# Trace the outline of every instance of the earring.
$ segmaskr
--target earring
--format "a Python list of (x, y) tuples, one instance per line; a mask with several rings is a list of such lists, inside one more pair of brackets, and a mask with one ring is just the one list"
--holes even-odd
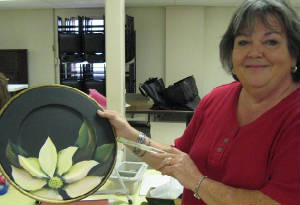
[(298, 69), (298, 67), (296, 65), (293, 69), (292, 67), (292, 73), (296, 73)]

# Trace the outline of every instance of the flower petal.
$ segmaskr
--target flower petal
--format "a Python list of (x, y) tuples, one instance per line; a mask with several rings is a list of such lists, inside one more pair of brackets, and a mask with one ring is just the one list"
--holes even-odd
[(40, 178), (47, 177), (47, 175), (41, 170), (39, 162), (37, 158), (27, 158), (20, 155), (18, 155), (20, 165), (28, 172), (33, 176)]
[(22, 169), (17, 168), (13, 166), (11, 166), (12, 168), (12, 175), (16, 184), (17, 184), (22, 188), (25, 190), (32, 191), (34, 191), (40, 189), (45, 185), (47, 184), (47, 181), (43, 179), (40, 179), (32, 177), (29, 173)]
[(95, 166), (99, 164), (97, 161), (93, 160), (89, 160), (87, 161), (83, 161), (79, 162), (72, 166), (68, 172), (61, 178), (63, 178), (65, 182), (70, 183), (77, 181), (81, 179), (87, 175), (90, 170), (91, 169)]
[(75, 152), (77, 151), (78, 147), (69, 147), (64, 149), (60, 151), (59, 150), (58, 156), (57, 169), (57, 173), (60, 177), (62, 175), (69, 170), (72, 166), (73, 162), (72, 163), (72, 158)]
[(48, 189), (44, 188), (37, 191), (31, 193), (37, 196), (41, 197), (45, 199), (54, 200), (63, 200), (63, 197), (60, 195), (59, 195), (58, 191), (52, 189)]
[(94, 176), (87, 176), (80, 180), (71, 184), (66, 185), (64, 188), (64, 189), (69, 196), (73, 198), (76, 197), (83, 195), (87, 193), (93, 189), (101, 183), (102, 177)]
[(56, 148), (52, 141), (50, 137), (48, 137), (46, 141), (42, 147), (39, 153), (39, 162), (42, 169), (48, 176), (53, 177), (56, 168), (57, 160), (57, 155)]

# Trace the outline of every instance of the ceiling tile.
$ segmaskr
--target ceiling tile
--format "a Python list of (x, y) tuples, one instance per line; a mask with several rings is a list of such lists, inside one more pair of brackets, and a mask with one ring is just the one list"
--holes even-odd
[[(36, 8), (34, 9), (43, 8), (76, 8), (99, 7), (104, 7), (105, 0), (0, 0), (0, 9), (25, 9)], [(125, 5), (128, 7), (136, 7), (159, 6), (166, 6), (187, 5), (191, 6), (195, 5), (200, 6), (235, 6), (240, 4), (244, 0), (125, 0)], [(300, 7), (300, 0), (290, 0), (293, 6)]]

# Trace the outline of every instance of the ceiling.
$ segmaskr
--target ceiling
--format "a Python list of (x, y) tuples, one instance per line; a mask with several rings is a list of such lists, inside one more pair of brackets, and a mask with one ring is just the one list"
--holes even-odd
[[(104, 7), (105, 0), (0, 0), (0, 9), (30, 9), (53, 8), (83, 8), (100, 7)], [(125, 5), (128, 7), (134, 7), (157, 6), (169, 6), (184, 5), (193, 6), (191, 5), (198, 6), (235, 6), (239, 4), (243, 0), (125, 0)], [(293, 5), (299, 7), (300, 5), (300, 0), (289, 0)]]

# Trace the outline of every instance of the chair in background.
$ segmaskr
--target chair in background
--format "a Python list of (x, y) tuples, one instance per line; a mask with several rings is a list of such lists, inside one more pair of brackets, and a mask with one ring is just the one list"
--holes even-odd
[(86, 33), (83, 35), (84, 51), (86, 61), (90, 62), (91, 63), (100, 63), (105, 62), (105, 37), (104, 33)]
[(83, 56), (83, 52), (81, 40), (81, 35), (76, 33), (60, 33), (58, 34), (59, 50), (59, 57), (62, 62), (79, 62), (83, 61), (84, 57)]

